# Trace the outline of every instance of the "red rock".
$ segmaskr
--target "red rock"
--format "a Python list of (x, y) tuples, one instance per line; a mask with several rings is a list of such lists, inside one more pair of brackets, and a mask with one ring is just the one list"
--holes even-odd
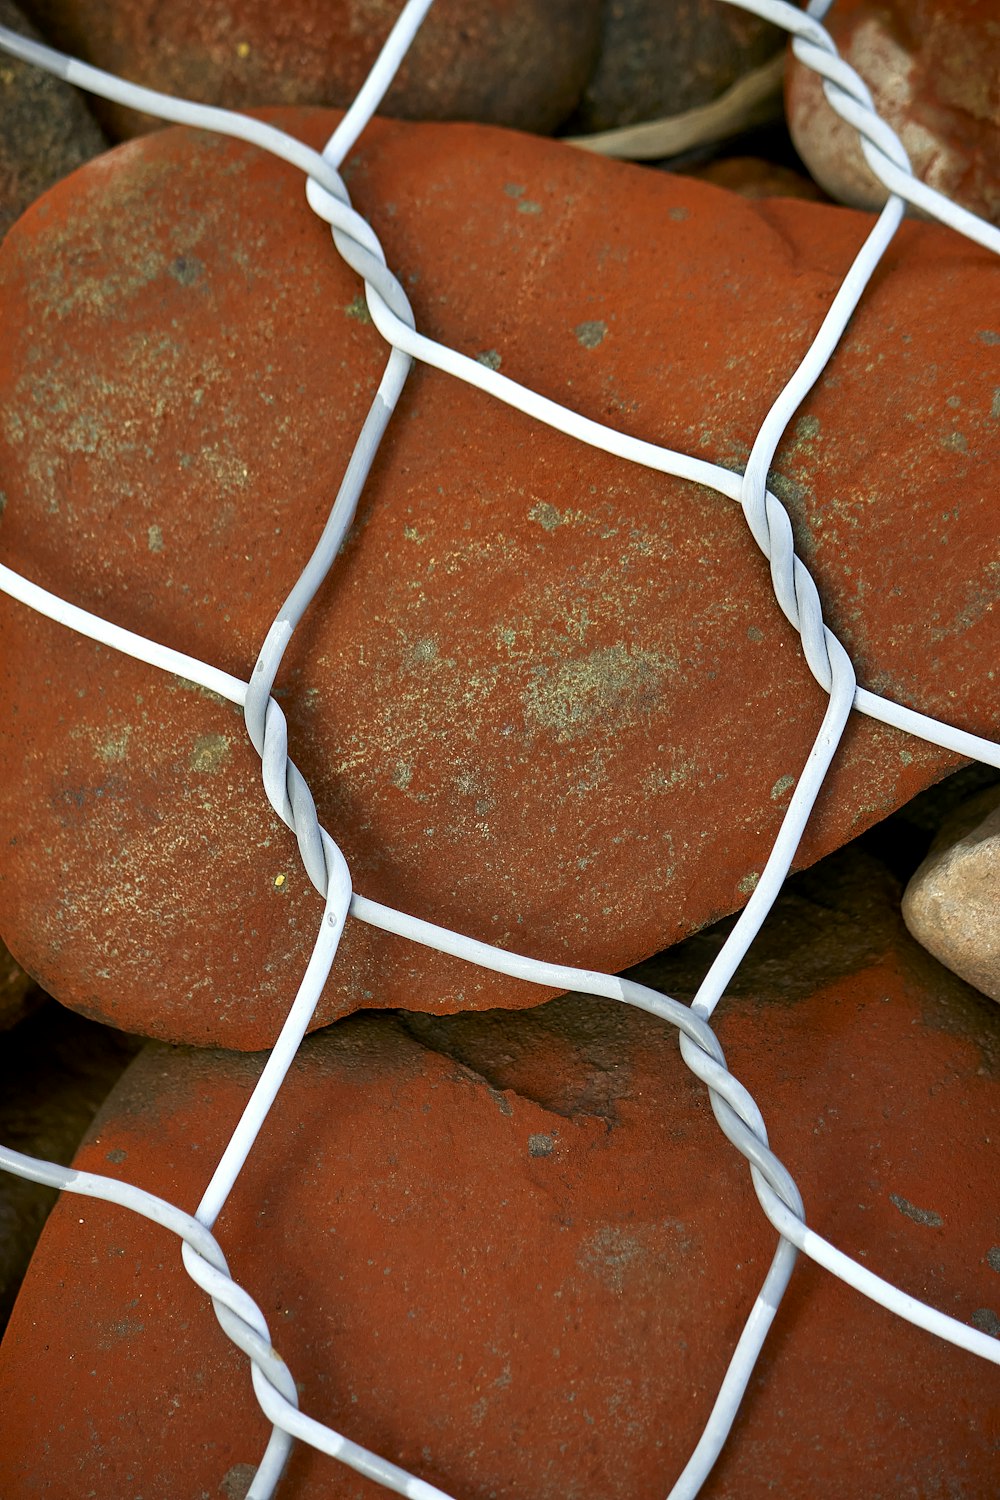
[(673, 168), (682, 174), (739, 194), (750, 199), (780, 197), (824, 201), (824, 193), (808, 176), (791, 168), (757, 157), (734, 157), (719, 158), (698, 166)]
[[(977, 0), (838, 0), (823, 22), (841, 53), (867, 84), (879, 112), (901, 138), (917, 177), (986, 219), (1000, 224), (1000, 91), (1000, 33), (994, 8)], [(855, 131), (839, 118), (826, 101), (818, 76), (789, 56), (786, 89), (788, 122), (797, 150), (821, 186), (834, 198), (860, 208), (879, 208), (888, 194), (864, 161)]]
[[(279, 7), (266, 0), (178, 0), (165, 7), (156, 0), (32, 0), (41, 25), (60, 46), (105, 69), (156, 89), (231, 108), (284, 104), (347, 107), (363, 83), (404, 0), (286, 0)], [(415, 119), (471, 119), (528, 130), (551, 131), (572, 112), (595, 60), (600, 24), (600, 0), (436, 0), (384, 103), (385, 114)], [(159, 126), (159, 120), (103, 102), (96, 106), (116, 139)]]
[(573, 127), (580, 130), (601, 131), (676, 114), (709, 103), (781, 49), (785, 33), (734, 6), (717, 4), (710, 0), (617, 0), (603, 9), (600, 49), (596, 66), (586, 86)]
[[(258, 1302), (299, 1385), (302, 1408), (457, 1496), (530, 1496), (537, 1500), (663, 1500), (695, 1441), (774, 1247), (741, 1162), (722, 1138), (668, 1031), (643, 1015), (571, 996), (522, 1014), (354, 1017), (307, 1041), (216, 1233), (236, 1273)], [(807, 898), (799, 896), (782, 976), (722, 1010), (719, 1033), (733, 1067), (761, 1102), (775, 1146), (798, 1179), (813, 1226), (876, 1271), (968, 1324), (997, 1327), (1000, 1255), (992, 1215), (999, 1106), (996, 1009), (932, 964), (902, 932), (877, 871), (860, 864), (843, 906), (836, 883), (815, 883), (816, 915), (855, 932), (857, 965), (815, 986), (813, 971), (796, 987)], [(219, 1332), (207, 1301), (184, 1276), (176, 1241), (116, 1207), (64, 1198), (50, 1217), (0, 1354), (0, 1493), (172, 1496), (228, 1493), (262, 1454), (268, 1429), (254, 1406), (245, 1363)], [(802, 1259), (705, 1500), (952, 1494), (986, 1497), (994, 1480), (998, 1370), (903, 1323)], [(120, 1083), (75, 1161), (79, 1167), (122, 1177), (193, 1208), (261, 1065), (254, 1057), (149, 1048)], [(298, 1447), (280, 1494), (287, 1500), (343, 1500), (382, 1493), (327, 1459)], [(857, 895), (868, 885), (867, 919), (857, 920)]]
[[(342, 560), (294, 644), (279, 682), (293, 749), (363, 894), (520, 951), (618, 971), (742, 903), (763, 863), (826, 705), (773, 598), (768, 572), (731, 501), (589, 450), (426, 368), (412, 377)], [(265, 632), (316, 537), (384, 362), (384, 349), (293, 172), (243, 147), (170, 130), (130, 144), (42, 200), (9, 237), (0, 256), (0, 406), (8, 504), (1, 531), (3, 560), (60, 595), (229, 670), (248, 675)], [(419, 326), (593, 416), (726, 464), (740, 465), (772, 399), (807, 347), (870, 221), (840, 209), (776, 201), (756, 206), (701, 184), (486, 128), (380, 124), (359, 152), (350, 182), (412, 294)], [(267, 809), (237, 711), (5, 601), (0, 612), (0, 752), (11, 771), (0, 789), (0, 926), (18, 960), (64, 1003), (122, 1027), (165, 1038), (257, 1048), (273, 1039), (306, 962), (320, 913), (291, 837)], [(790, 506), (800, 547), (866, 684), (982, 733), (995, 732), (995, 427), (986, 312), (996, 274), (986, 254), (935, 226), (906, 225), (826, 376), (779, 453), (774, 483)], [(535, 1005), (544, 994), (350, 923), (318, 1022), (359, 1007)], [(810, 864), (956, 765), (955, 757), (860, 718), (852, 728), (799, 857)], [(302, 111), (281, 118), (316, 143), (332, 128), (330, 116)]]
[[(33, 201), (64, 176), (105, 149), (107, 142), (79, 94), (65, 83), (5, 54), (0, 54), (0, 239)], [(11, 0), (0, 0), (0, 25), (36, 39), (38, 34)]]

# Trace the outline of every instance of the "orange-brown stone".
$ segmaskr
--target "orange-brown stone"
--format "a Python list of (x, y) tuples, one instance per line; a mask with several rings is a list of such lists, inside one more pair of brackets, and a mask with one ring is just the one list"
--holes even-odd
[[(32, 8), (48, 37), (67, 50), (104, 69), (163, 92), (235, 109), (273, 105), (319, 105), (346, 108), (360, 89), (403, 5), (403, 0), (231, 0), (172, 0), (166, 7), (157, 0), (32, 0)], [(384, 113), (402, 118), (475, 120), (527, 130), (553, 131), (573, 110), (593, 66), (599, 44), (600, 0), (435, 0), (385, 99)], [(95, 105), (115, 139), (160, 126), (159, 119), (100, 100)]]
[[(775, 1245), (741, 1160), (718, 1133), (705, 1096), (681, 1063), (673, 1034), (649, 1018), (606, 1003), (568, 996), (530, 1012), (449, 1017), (358, 1015), (306, 1041), (216, 1232), (235, 1274), (257, 1300), (298, 1383), (302, 1409), (457, 1496), (663, 1500), (695, 1443)], [(865, 863), (803, 886), (779, 914), (774, 933), (786, 964), (757, 971), (757, 993), (724, 1002), (717, 1027), (731, 1066), (761, 1103), (773, 1145), (797, 1178), (814, 1228), (902, 1289), (987, 1332), (1000, 1330), (1000, 1253), (993, 1214), (999, 1122), (996, 1009), (939, 967), (902, 933), (895, 890)], [(242, 1494), (269, 1431), (254, 1402), (246, 1363), (218, 1330), (208, 1301), (184, 1276), (176, 1239), (114, 1206), (65, 1197), (51, 1214), (0, 1354), (0, 1494), (167, 1497)], [(703, 1493), (705, 1500), (990, 1495), (995, 1474), (1000, 1371), (902, 1322), (800, 1258), (731, 1439)], [(78, 1167), (131, 1180), (192, 1210), (260, 1069), (260, 1058), (152, 1047), (125, 1074), (75, 1160)], [(281, 1500), (373, 1500), (382, 1492), (326, 1458), (297, 1448)], [(810, 925), (849, 934), (818, 983)]]
[[(650, 473), (560, 436), (442, 374), (419, 368), (404, 394), (343, 555), (295, 640), (277, 685), (296, 757), (363, 894), (522, 952), (604, 968), (623, 968), (742, 903), (761, 868), (825, 707), (736, 506), (707, 489)], [(301, 177), (250, 148), (174, 129), (130, 143), (60, 186), (26, 215), (0, 251), (0, 452), (8, 500), (0, 535), (2, 561), (88, 609), (244, 676), (321, 527), (386, 357), (351, 275), (303, 201)], [(838, 208), (776, 201), (754, 205), (704, 185), (483, 127), (375, 125), (350, 163), (350, 188), (379, 231), (425, 331), (601, 421), (739, 467), (770, 404), (808, 345), (871, 221)], [(0, 608), (1, 929), (17, 959), (64, 1003), (128, 1029), (172, 1040), (256, 1049), (273, 1039), (307, 959), (320, 911), (291, 837), (268, 809), (238, 711), (5, 600)], [(988, 255), (941, 228), (908, 223), (776, 459), (774, 485), (790, 507), (798, 543), (865, 684), (986, 734), (996, 732), (995, 341), (988, 310), (997, 275)], [(351, 923), (317, 1021), (368, 1007), (535, 1005), (541, 993)], [(955, 757), (860, 718), (851, 728), (799, 856), (807, 864), (850, 838), (955, 765)], [(279, 117), (318, 144), (334, 119), (308, 110)]]

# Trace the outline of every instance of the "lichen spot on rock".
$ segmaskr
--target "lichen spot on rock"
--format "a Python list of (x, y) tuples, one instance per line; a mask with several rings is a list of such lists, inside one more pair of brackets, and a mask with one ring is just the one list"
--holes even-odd
[(198, 257), (191, 255), (181, 255), (174, 259), (170, 264), (168, 268), (170, 275), (182, 286), (187, 287), (195, 284), (203, 277), (205, 270), (205, 264)]
[(597, 348), (603, 341), (608, 331), (606, 322), (598, 320), (581, 322), (574, 330), (577, 339), (581, 346), (589, 350)]
[(559, 663), (552, 667), (538, 666), (524, 696), (526, 714), (529, 724), (569, 741), (598, 728), (611, 732), (642, 713), (652, 711), (661, 698), (663, 679), (672, 663), (651, 652), (629, 650), (624, 644), (595, 650), (584, 657)]
[(110, 734), (98, 741), (96, 748), (98, 758), (107, 764), (120, 763), (126, 759), (132, 730), (132, 726), (124, 725), (119, 733)]
[(557, 508), (545, 501), (539, 501), (529, 509), (529, 519), (535, 521), (547, 531), (553, 531), (559, 526), (563, 518)]
[(210, 734), (197, 737), (189, 759), (190, 771), (212, 774), (216, 773), (225, 763), (229, 756), (231, 743), (230, 737), (222, 734)]

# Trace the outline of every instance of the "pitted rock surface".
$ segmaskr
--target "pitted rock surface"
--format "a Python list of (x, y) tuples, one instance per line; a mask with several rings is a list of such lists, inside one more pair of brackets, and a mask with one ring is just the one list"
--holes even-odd
[[(306, 1041), (216, 1231), (233, 1268), (261, 1306), (309, 1413), (453, 1494), (588, 1500), (663, 1500), (696, 1440), (775, 1246), (742, 1161), (723, 1139), (668, 1027), (615, 1004), (566, 996), (529, 1012), (444, 1016), (356, 1015)], [(963, 1321), (988, 1330), (1000, 1313), (1000, 1253), (992, 1217), (998, 1113), (996, 1008), (927, 960), (898, 922), (898, 893), (865, 860), (832, 878), (825, 893), (832, 922), (857, 926), (855, 967), (820, 980), (797, 965), (802, 900), (778, 906), (775, 943), (791, 916), (785, 979), (722, 1004), (717, 1027), (730, 1064), (761, 1104), (773, 1144), (799, 1182), (813, 1227), (876, 1271)], [(185, 1277), (176, 1241), (120, 1209), (63, 1197), (50, 1217), (0, 1354), (0, 1494), (75, 1493), (212, 1496), (252, 1473), (269, 1431), (253, 1400), (245, 1361), (218, 1331), (208, 1300)], [(1000, 1371), (892, 1316), (800, 1258), (731, 1440), (703, 1491), (707, 1500), (990, 1493)], [(259, 1057), (150, 1047), (119, 1083), (76, 1159), (76, 1166), (121, 1177), (189, 1206), (197, 1202), (262, 1064)], [(374, 1500), (381, 1491), (300, 1444), (283, 1483), (290, 1500)]]
[[(736, 506), (711, 491), (641, 470), (556, 434), (439, 373), (418, 369), (405, 392), (342, 557), (295, 639), (277, 685), (295, 756), (363, 894), (523, 953), (617, 971), (743, 904), (763, 864), (825, 707)], [(292, 170), (240, 145), (173, 129), (127, 144), (51, 193), (26, 215), (0, 252), (0, 449), (7, 494), (0, 553), (9, 565), (75, 603), (243, 676), (318, 535), (385, 360), (385, 349)], [(804, 203), (750, 203), (700, 183), (601, 160), (556, 144), (481, 127), (375, 125), (349, 165), (350, 188), (379, 231), (425, 331), (599, 420), (738, 468), (772, 400), (805, 351), (871, 221), (856, 213)], [(268, 809), (239, 712), (197, 689), (94, 645), (5, 598), (2, 602), (0, 927), (17, 959), (64, 1003), (128, 1029), (170, 1040), (256, 1049), (273, 1040), (307, 960), (321, 910), (289, 834)], [(773, 481), (863, 684), (984, 734), (996, 733), (995, 348), (1000, 334), (987, 320), (997, 273), (988, 255), (936, 226), (905, 225), (823, 379), (779, 449)], [(362, 1007), (535, 1005), (544, 994), (351, 922), (317, 1024)], [(860, 717), (851, 727), (798, 857), (806, 865), (860, 832), (957, 764), (955, 757)], [(287, 111), (275, 116), (318, 145), (336, 122), (327, 112)]]

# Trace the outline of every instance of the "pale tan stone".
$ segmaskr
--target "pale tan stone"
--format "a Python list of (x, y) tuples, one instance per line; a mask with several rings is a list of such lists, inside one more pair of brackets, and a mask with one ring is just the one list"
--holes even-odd
[(903, 897), (903, 915), (911, 934), (941, 962), (985, 994), (1000, 1002), (1000, 788), (993, 788), (969, 802), (944, 828), (924, 861), (911, 880)]

